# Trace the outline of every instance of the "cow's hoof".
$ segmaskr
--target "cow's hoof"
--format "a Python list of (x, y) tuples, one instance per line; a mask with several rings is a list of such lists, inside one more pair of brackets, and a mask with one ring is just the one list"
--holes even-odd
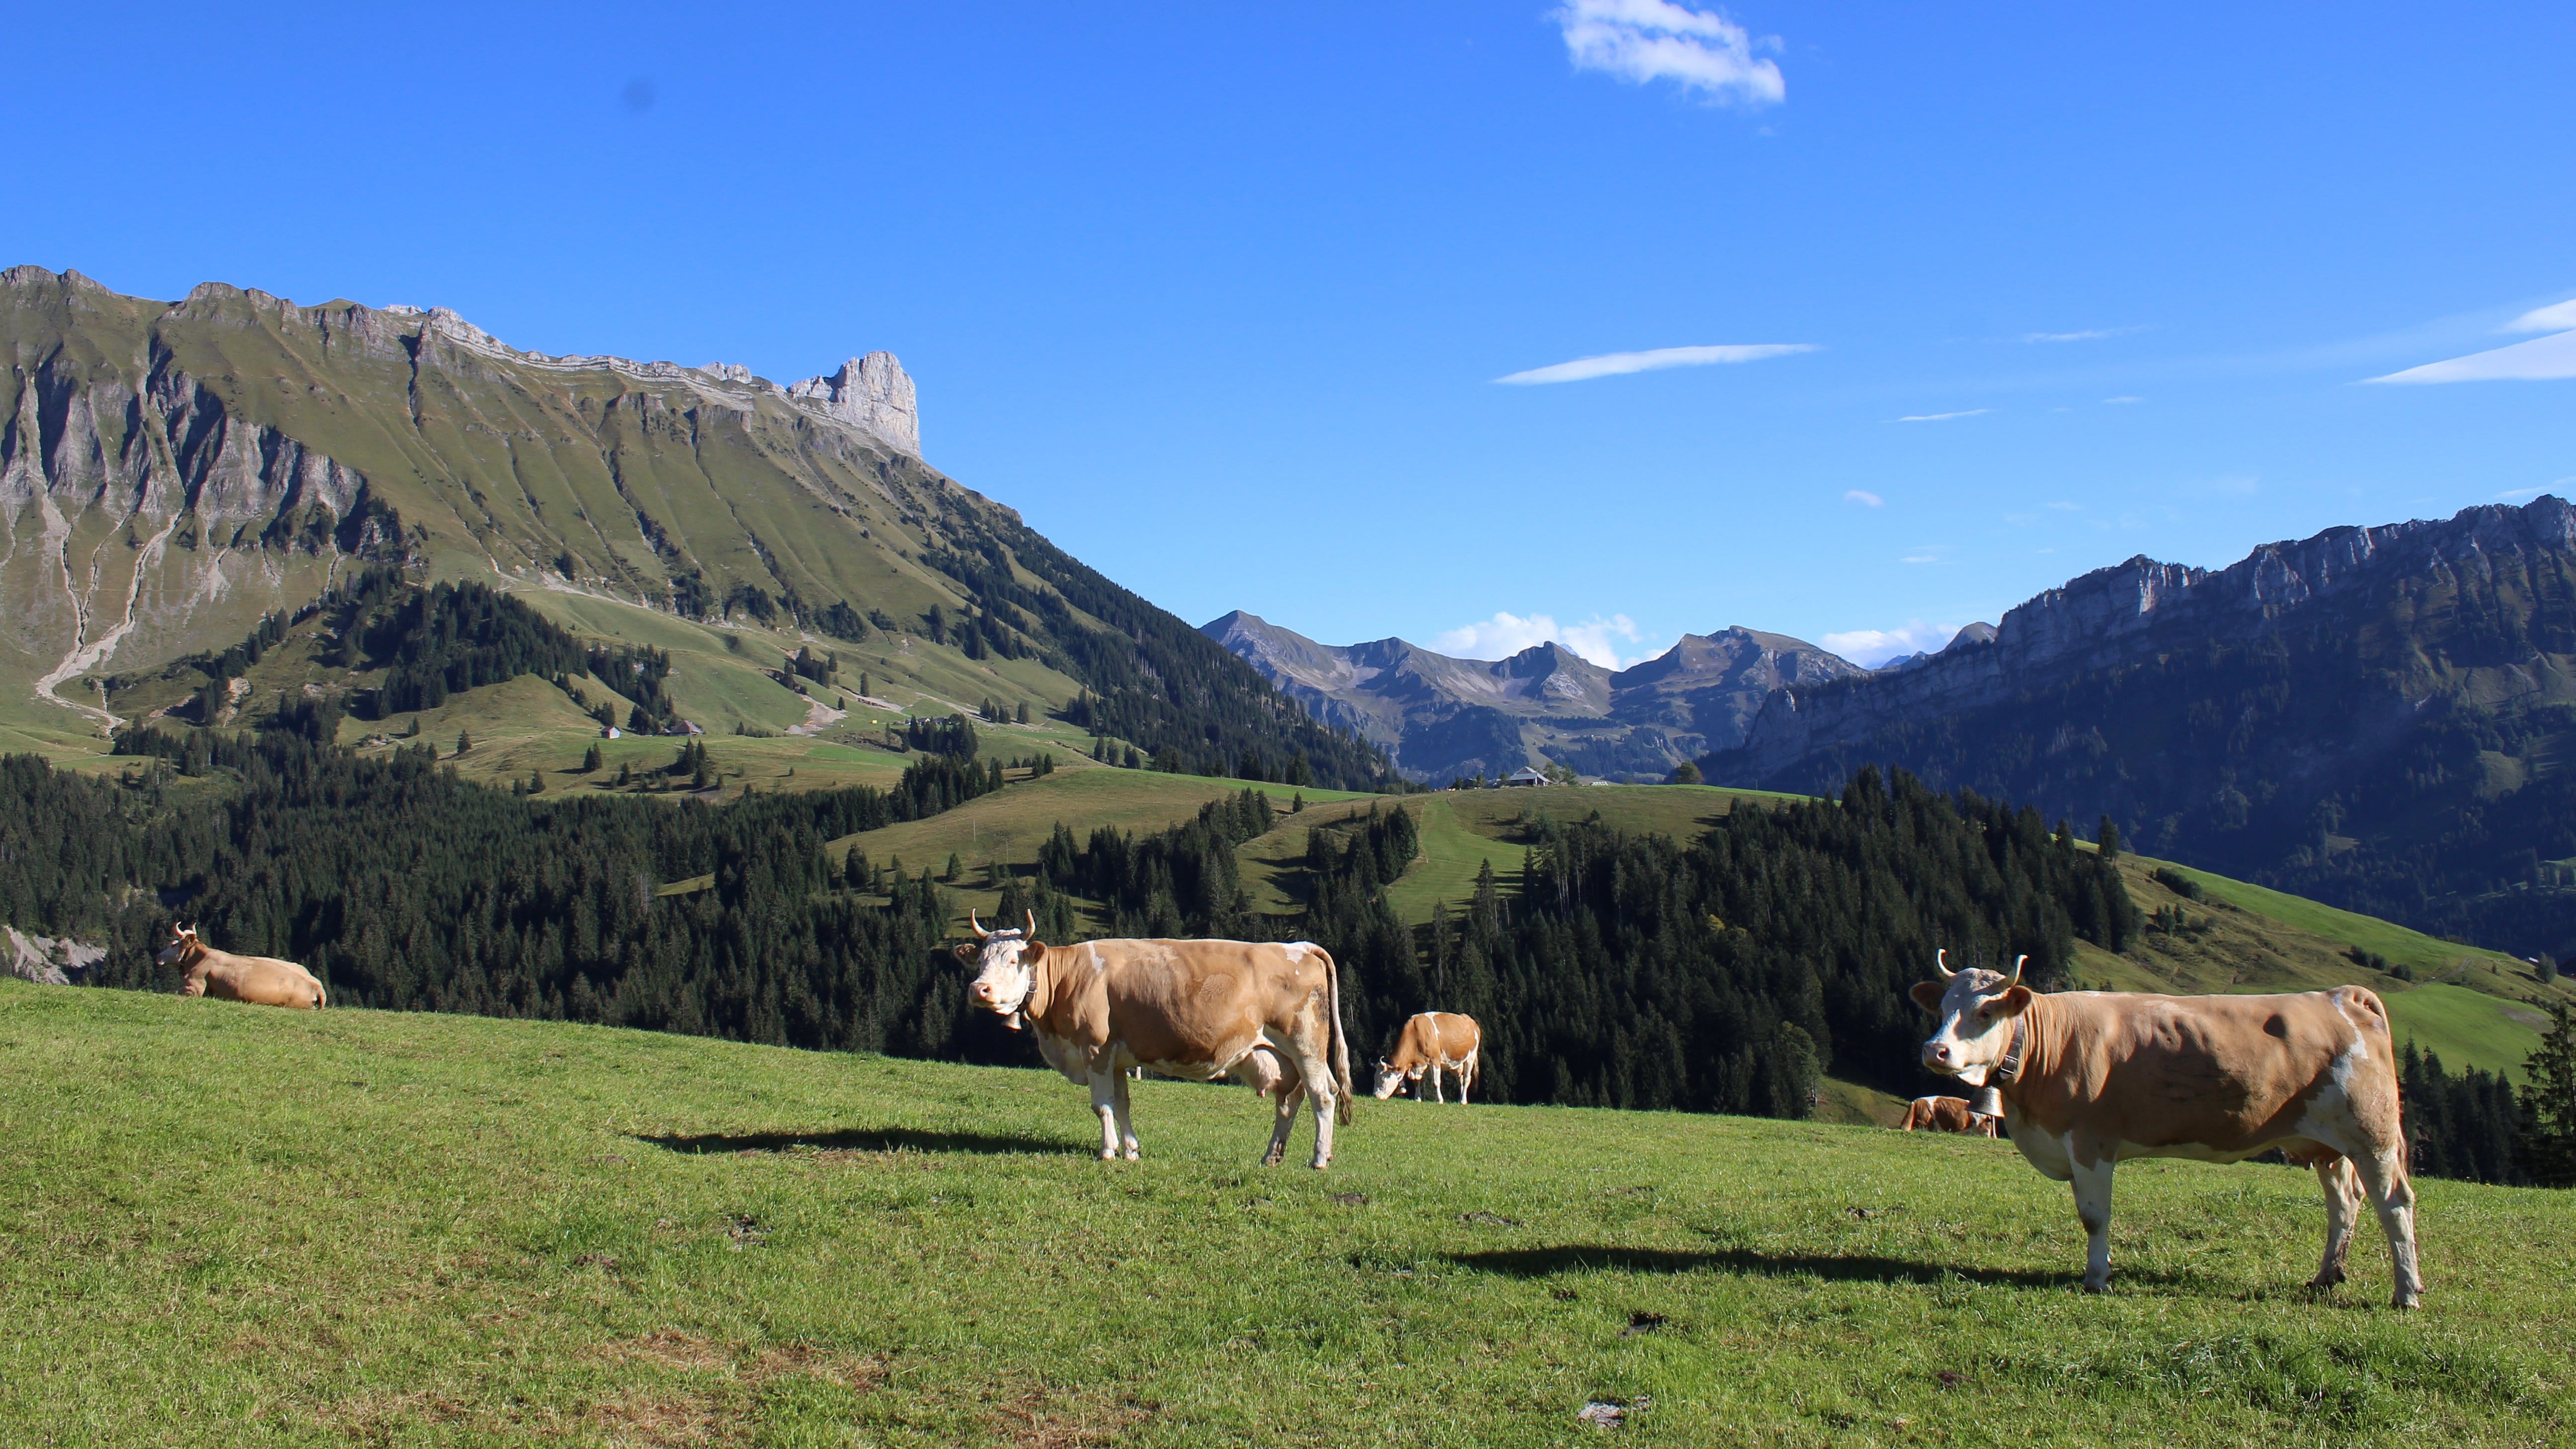
[(1104, 1150), (1099, 1155), (1099, 1160), (1106, 1162), (1113, 1162), (1117, 1160), (1117, 1154), (1113, 1151)]
[(2097, 1281), (2088, 1278), (2083, 1284), (2083, 1290), (2089, 1294), (2102, 1294), (2108, 1291), (2108, 1279)]
[(2320, 1272), (2305, 1285), (2313, 1293), (2323, 1294), (2344, 1282), (2346, 1278), (2344, 1272), (2338, 1270), (2330, 1273)]
[(1275, 1167), (1281, 1164), (1283, 1158), (1281, 1154), (1275, 1153), (1268, 1153), (1262, 1159), (1262, 1165), (1266, 1167)]
[(1136, 1161), (1140, 1159), (1140, 1151), (1134, 1148), (1129, 1148), (1124, 1151), (1125, 1160), (1132, 1161)]
[(1329, 1159), (1317, 1160), (1310, 1163), (1311, 1169), (1320, 1171), (1328, 1169), (1329, 1165)]
[(2393, 1296), (2391, 1306), (2398, 1310), (2412, 1310), (2420, 1307), (2420, 1293), (2401, 1292)]

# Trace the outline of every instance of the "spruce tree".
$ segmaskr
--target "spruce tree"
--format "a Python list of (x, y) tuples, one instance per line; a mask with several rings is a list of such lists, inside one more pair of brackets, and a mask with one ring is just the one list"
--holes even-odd
[(2520, 1103), (2522, 1117), (2519, 1150), (2522, 1166), (2536, 1184), (2547, 1187), (2576, 1187), (2576, 1016), (2564, 1002), (2550, 1005), (2553, 1025), (2526, 1061)]
[(2122, 846), (2121, 837), (2116, 825), (2106, 813), (2101, 816), (2097, 826), (2097, 844), (2099, 857), (2105, 861), (2118, 859)]

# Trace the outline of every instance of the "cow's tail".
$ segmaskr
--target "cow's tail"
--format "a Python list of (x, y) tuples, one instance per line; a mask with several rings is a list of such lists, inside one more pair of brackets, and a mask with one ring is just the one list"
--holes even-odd
[(1332, 1067), (1337, 1079), (1338, 1089), (1335, 1115), (1337, 1124), (1348, 1125), (1353, 1121), (1354, 1109), (1352, 1104), (1355, 1091), (1340, 1008), (1337, 964), (1328, 952), (1319, 947), (1316, 951), (1325, 958), (1331, 1007), (1331, 1039)]

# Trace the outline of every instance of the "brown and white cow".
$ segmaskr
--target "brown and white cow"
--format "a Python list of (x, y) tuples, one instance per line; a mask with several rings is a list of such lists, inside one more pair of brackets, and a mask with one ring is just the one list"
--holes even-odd
[(2193, 996), (2098, 992), (2035, 993), (2018, 981), (2024, 957), (2009, 975), (1981, 968), (1952, 972), (1936, 957), (1940, 980), (1916, 983), (1911, 998), (1940, 1022), (1921, 1050), (1925, 1067), (1995, 1093), (2015, 1146), (2044, 1176), (2071, 1183), (2089, 1243), (2085, 1288), (2096, 1293), (2107, 1288), (2113, 1173), (2119, 1160), (2155, 1156), (2233, 1163), (2274, 1148), (2317, 1172), (2327, 1203), (2327, 1241), (2313, 1288), (2340, 1284), (2361, 1198), (2366, 1191), (2391, 1246), (2395, 1306), (2414, 1307), (2422, 1291), (2414, 1232), (2414, 1206), (2387, 1013), (2377, 995), (2356, 985), (2300, 994)]
[(1901, 1130), (1910, 1132), (1918, 1129), (1968, 1134), (1979, 1134), (1991, 1138), (1996, 1136), (1996, 1117), (1976, 1113), (1967, 1099), (1945, 1096), (1927, 1096), (1914, 1099), (1909, 1105)]
[(1408, 1082), (1414, 1084), (1417, 1100), (1423, 1078), (1427, 1073), (1435, 1102), (1445, 1102), (1443, 1072), (1457, 1074), (1461, 1105), (1467, 1105), (1469, 1090), (1476, 1074), (1481, 1045), (1481, 1029), (1473, 1018), (1457, 1013), (1421, 1012), (1407, 1019), (1392, 1053), (1377, 1060), (1374, 1096), (1383, 1102)]
[(1312, 1100), (1316, 1126), (1315, 1169), (1330, 1164), (1334, 1125), (1351, 1120), (1351, 1075), (1338, 1006), (1337, 967), (1327, 952), (1309, 943), (1258, 943), (1212, 940), (1098, 940), (1053, 946), (1035, 940), (1033, 916), (1027, 929), (987, 931), (969, 914), (980, 941), (957, 946), (958, 959), (979, 969), (969, 993), (976, 1003), (1033, 1032), (1045, 1060), (1070, 1080), (1089, 1085), (1102, 1130), (1102, 1160), (1141, 1155), (1131, 1122), (1126, 1067), (1141, 1066), (1162, 1076), (1204, 1081), (1235, 1079), (1276, 1100), (1274, 1130), (1264, 1161), (1274, 1165), (1283, 1158), (1300, 1098)]
[(174, 937), (155, 957), (160, 964), (179, 966), (185, 975), (179, 993), (190, 998), (207, 996), (256, 1004), (312, 1009), (327, 1005), (325, 987), (303, 965), (275, 958), (237, 955), (204, 946), (195, 928), (174, 926)]

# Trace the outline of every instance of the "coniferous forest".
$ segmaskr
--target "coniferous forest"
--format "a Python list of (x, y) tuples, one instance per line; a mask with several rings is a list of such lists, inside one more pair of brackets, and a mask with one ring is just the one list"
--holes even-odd
[[(149, 954), (174, 920), (198, 923), (224, 948), (300, 959), (325, 979), (337, 1004), (595, 1022), (813, 1048), (1025, 1064), (1025, 1043), (964, 1002), (965, 977), (946, 953), (953, 903), (927, 870), (908, 877), (827, 841), (947, 809), (1004, 785), (969, 756), (925, 755), (895, 788), (750, 795), (723, 807), (632, 798), (546, 799), (467, 784), (417, 751), (373, 759), (276, 729), (256, 737), (138, 733), (120, 747), (157, 761), (118, 778), (58, 771), (32, 756), (0, 760), (0, 921), (108, 945), (96, 984), (167, 991), (177, 983)], [(1923, 1023), (1904, 994), (1945, 946), (1955, 967), (2028, 955), (2027, 980), (2066, 985), (2078, 939), (2117, 952), (2142, 928), (2115, 868), (2031, 811), (1864, 768), (1839, 798), (1737, 809), (1693, 842), (1624, 832), (1599, 823), (1532, 823), (1519, 869), (1482, 875), (1464, 909), (1408, 929), (1384, 895), (1419, 851), (1412, 813), (1393, 802), (1307, 836), (1297, 914), (1256, 912), (1237, 874), (1236, 847), (1281, 823), (1276, 806), (1249, 788), (1158, 834), (1056, 827), (1033, 868), (1005, 881), (1001, 917), (1036, 916), (1042, 940), (1112, 935), (1312, 939), (1335, 953), (1355, 1059), (1367, 1061), (1415, 1010), (1464, 1010), (1486, 1026), (1481, 1100), (1803, 1116), (1825, 1072), (1910, 1095), (1923, 1087), (1913, 1062)], [(2423, 1172), (2503, 1181), (2551, 1180), (2567, 1172), (2531, 1155), (2557, 1125), (2528, 1122), (2504, 1080), (2409, 1051), (2403, 1078)]]

